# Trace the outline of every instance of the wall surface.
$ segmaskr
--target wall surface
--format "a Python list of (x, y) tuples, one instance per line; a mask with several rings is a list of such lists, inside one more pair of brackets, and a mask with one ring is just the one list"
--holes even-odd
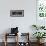
[[(0, 34), (2, 34), (6, 32), (10, 32), (10, 29), (9, 28), (13, 27), (17, 27), (15, 26), (19, 27), (19, 32), (30, 32), (31, 37), (32, 36), (32, 32), (33, 32), (30, 26), (33, 24), (36, 24), (36, 0), (0, 0)], [(24, 10), (24, 17), (10, 17), (10, 10)]]

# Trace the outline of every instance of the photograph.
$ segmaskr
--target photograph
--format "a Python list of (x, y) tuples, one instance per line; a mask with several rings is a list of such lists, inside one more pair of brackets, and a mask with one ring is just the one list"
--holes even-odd
[(0, 46), (46, 46), (46, 0), (0, 0)]
[(24, 17), (24, 10), (10, 10), (10, 16), (13, 17)]

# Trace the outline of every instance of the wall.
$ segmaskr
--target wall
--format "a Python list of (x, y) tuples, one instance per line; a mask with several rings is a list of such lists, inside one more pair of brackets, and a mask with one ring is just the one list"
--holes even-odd
[[(36, 0), (0, 0), (0, 34), (2, 34), (6, 32), (10, 32), (10, 30), (6, 30), (12, 27), (14, 27), (18, 26), (19, 28), (19, 32), (30, 32), (30, 35), (32, 35), (32, 32), (34, 31), (32, 31), (30, 26), (33, 24), (36, 24)], [(18, 10), (24, 9), (24, 17), (10, 17), (10, 10), (14, 9), (12, 10), (16, 10), (20, 9)]]

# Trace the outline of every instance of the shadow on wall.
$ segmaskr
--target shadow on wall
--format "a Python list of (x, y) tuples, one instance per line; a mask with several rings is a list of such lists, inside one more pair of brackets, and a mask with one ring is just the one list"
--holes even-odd
[(29, 34), (31, 42), (36, 42), (37, 40), (33, 35), (34, 32), (35, 34), (36, 30), (34, 28), (33, 29), (31, 24), (29, 27), (30, 31), (29, 32), (30, 36)]

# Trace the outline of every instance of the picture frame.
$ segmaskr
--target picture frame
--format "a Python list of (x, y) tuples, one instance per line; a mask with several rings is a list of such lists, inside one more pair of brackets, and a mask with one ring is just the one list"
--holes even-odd
[(24, 10), (10, 10), (10, 16), (13, 17), (24, 17)]

